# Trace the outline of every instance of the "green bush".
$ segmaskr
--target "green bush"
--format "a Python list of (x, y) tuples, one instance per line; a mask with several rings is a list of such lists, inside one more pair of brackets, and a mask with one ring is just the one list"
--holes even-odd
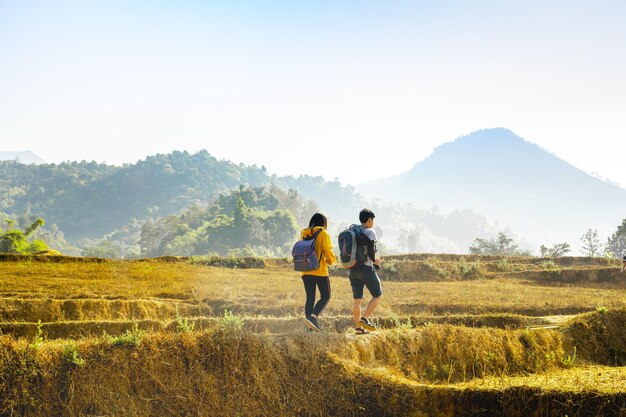
[(195, 323), (190, 321), (186, 318), (181, 317), (177, 315), (176, 319), (176, 323), (177, 323), (176, 329), (178, 333), (192, 333), (195, 327)]
[(105, 333), (104, 334), (105, 339), (113, 346), (120, 346), (133, 347), (139, 345), (143, 339), (145, 335), (145, 331), (139, 329), (138, 323), (135, 323), (132, 330), (128, 330), (122, 334), (118, 336), (111, 336)]
[(232, 333), (239, 332), (243, 329), (244, 319), (234, 314), (228, 310), (224, 310), (224, 314), (222, 318), (217, 322), (217, 328), (222, 331), (228, 333)]
[(554, 261), (550, 260), (545, 260), (547, 261), (542, 261), (539, 266), (544, 270), (551, 271), (555, 271), (560, 272), (560, 267)]
[(4, 233), (0, 227), (0, 252), (12, 253), (31, 254), (37, 252), (43, 251), (48, 249), (47, 245), (41, 240), (28, 241), (30, 236), (39, 228), (44, 225), (44, 219), (39, 218), (23, 231), (14, 228), (14, 220), (6, 220), (9, 229)]
[(28, 345), (30, 349), (34, 350), (38, 350), (41, 345), (42, 344), (44, 339), (43, 338), (42, 324), (41, 320), (38, 320), (37, 328), (37, 332), (33, 339), (32, 343)]
[(504, 257), (499, 260), (496, 265), (497, 270), (501, 272), (515, 272), (516, 269), (514, 264), (511, 263), (508, 258)]
[(398, 271), (398, 261), (392, 260), (388, 261), (386, 261), (381, 263), (381, 267), (383, 271), (386, 271), (392, 273), (397, 273)]
[(442, 262), (435, 258), (427, 258), (424, 264), (428, 269), (434, 273), (439, 277), (444, 278), (444, 279), (450, 277), (450, 272), (444, 267)]
[(574, 346), (573, 349), (573, 353), (574, 354), (563, 357), (562, 362), (561, 360), (562, 364), (565, 368), (570, 368), (574, 366), (576, 359), (576, 346)]
[(85, 361), (82, 359), (74, 341), (70, 341), (64, 348), (61, 357), (62, 360), (65, 364), (76, 367), (82, 367)]
[(455, 267), (455, 272), (465, 279), (476, 279), (483, 278), (486, 272), (484, 267), (480, 263), (479, 261), (473, 262), (467, 262), (464, 257), (462, 257), (457, 263)]

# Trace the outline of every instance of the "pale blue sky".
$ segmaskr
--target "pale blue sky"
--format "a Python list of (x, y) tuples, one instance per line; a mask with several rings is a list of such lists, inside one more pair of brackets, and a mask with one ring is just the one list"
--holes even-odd
[[(585, 170), (626, 185), (626, 1), (248, 1), (0, 1), (0, 150), (32, 150), (49, 162), (84, 159), (119, 164), (174, 150), (207, 150), (216, 157), (265, 167), (278, 175), (307, 173), (354, 184), (401, 173), (429, 154), (435, 146), (480, 129), (503, 126)], [(377, 169), (369, 173), (357, 172), (345, 164), (346, 156), (360, 154), (373, 156)]]

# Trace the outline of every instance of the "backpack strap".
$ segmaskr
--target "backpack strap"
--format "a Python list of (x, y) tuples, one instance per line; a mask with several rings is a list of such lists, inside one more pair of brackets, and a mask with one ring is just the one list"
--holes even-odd
[(324, 228), (320, 228), (314, 233), (310, 236), (304, 239), (306, 240), (310, 240), (315, 239), (318, 235), (323, 229)]
[[(305, 240), (312, 240), (316, 238), (320, 233), (323, 229), (323, 227), (319, 229), (312, 235), (310, 236)], [(319, 261), (321, 261), (322, 257), (324, 254), (323, 249), (322, 251), (322, 247), (320, 244), (320, 253), (318, 256)], [(315, 251), (315, 248), (314, 249)]]

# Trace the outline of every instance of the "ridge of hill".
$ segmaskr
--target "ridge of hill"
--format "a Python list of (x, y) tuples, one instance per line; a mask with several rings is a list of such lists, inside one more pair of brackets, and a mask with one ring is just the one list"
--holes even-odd
[(626, 190), (588, 174), (504, 128), (495, 128), (478, 131), (437, 147), (432, 154), (405, 173), (385, 179), (368, 183), (357, 188), (365, 197), (374, 196), (396, 202), (411, 203), (419, 207), (438, 207), (445, 210), (466, 209), (474, 210), (524, 233), (525, 238), (537, 244), (567, 241), (575, 245), (586, 230), (592, 227), (605, 235), (609, 234), (624, 216), (623, 209), (626, 205)]
[[(352, 187), (343, 187), (339, 182), (328, 182), (319, 177), (302, 176), (297, 178), (271, 176), (264, 167), (248, 166), (217, 159), (204, 150), (194, 154), (176, 151), (168, 154), (158, 154), (132, 164), (126, 164), (120, 167), (92, 162), (66, 162), (59, 164), (26, 165), (13, 161), (0, 161), (0, 212), (15, 215), (26, 213), (44, 217), (47, 221), (58, 225), (68, 239), (97, 238), (127, 224), (135, 219), (158, 218), (177, 213), (193, 205), (205, 205), (223, 194), (239, 187), (275, 186), (294, 189), (307, 199), (313, 199), (319, 204), (327, 204), (334, 216), (339, 217), (344, 213), (355, 213), (360, 204), (359, 198)], [(344, 204), (330, 204), (340, 200)]]

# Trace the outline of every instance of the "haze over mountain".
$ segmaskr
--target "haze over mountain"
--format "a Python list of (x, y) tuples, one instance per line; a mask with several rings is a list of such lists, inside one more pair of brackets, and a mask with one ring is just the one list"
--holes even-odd
[[(197, 216), (197, 210), (187, 211), (194, 206), (209, 208), (223, 195), (252, 195), (244, 188), (265, 187), (272, 199), (284, 199), (279, 192), (271, 191), (276, 187), (285, 191), (294, 189), (290, 209), (296, 217), (300, 227), (305, 227), (312, 213), (319, 208), (329, 216), (329, 230), (336, 235), (341, 228), (358, 221), (357, 212), (365, 206), (372, 207), (382, 221), (377, 225), (382, 244), (391, 252), (408, 251), (465, 253), (471, 241), (477, 237), (495, 233), (494, 229), (484, 216), (467, 210), (448, 213), (421, 210), (405, 205), (392, 205), (374, 201), (367, 201), (350, 186), (343, 186), (337, 181), (326, 181), (321, 177), (303, 175), (298, 177), (270, 175), (264, 167), (248, 166), (214, 158), (206, 150), (193, 154), (175, 151), (169, 154), (159, 154), (122, 167), (83, 161), (54, 164), (26, 165), (13, 160), (0, 162), (0, 224), (4, 225), (3, 213), (19, 222), (20, 227), (27, 227), (38, 217), (43, 217), (54, 236), (41, 236), (56, 242), (55, 248), (67, 253), (81, 254), (79, 250), (67, 246), (87, 247), (103, 239), (122, 248), (122, 256), (139, 253), (136, 247), (143, 225), (166, 218), (162, 232), (173, 238), (194, 239), (188, 232), (195, 225), (188, 218)], [(169, 230), (174, 220), (169, 216), (184, 213), (176, 222), (182, 226)], [(267, 207), (256, 207), (253, 199), (248, 201), (252, 210), (267, 210)], [(192, 242), (186, 248), (199, 247)], [(300, 196), (306, 200), (300, 204)]]
[(15, 160), (18, 162), (25, 164), (42, 164), (46, 162), (29, 149), (25, 151), (0, 151), (0, 160)]
[(254, 187), (275, 185), (300, 191), (308, 199), (313, 199), (322, 207), (333, 206), (328, 209), (337, 219), (343, 213), (355, 215), (362, 205), (352, 187), (343, 187), (337, 182), (326, 182), (320, 177), (303, 176), (296, 178), (271, 176), (264, 167), (248, 166), (217, 159), (204, 150), (194, 154), (176, 151), (168, 154), (158, 154), (137, 162), (119, 167), (93, 162), (66, 162), (59, 164), (28, 165), (14, 161), (0, 161), (0, 212), (16, 216), (26, 213), (44, 217), (46, 221), (57, 224), (72, 242), (82, 238), (97, 238), (127, 224), (133, 220), (149, 217), (164, 217), (181, 211), (193, 205), (202, 205), (213, 201), (221, 194), (237, 189), (241, 186)]
[[(26, 224), (41, 215), (48, 225), (57, 225), (70, 243), (81, 246), (83, 241), (124, 239), (125, 245), (133, 245), (142, 224), (182, 212), (193, 206), (209, 206), (222, 194), (241, 192), (241, 187), (275, 187), (294, 190), (328, 215), (332, 231), (356, 221), (356, 215), (363, 206), (371, 207), (377, 214), (381, 243), (391, 252), (439, 252), (466, 253), (474, 239), (495, 237), (498, 232), (505, 232), (525, 249), (536, 254), (540, 246), (566, 242), (571, 245), (574, 253), (578, 252), (581, 237), (589, 228), (598, 229), (602, 242), (612, 233), (626, 215), (626, 190), (587, 174), (504, 128), (479, 131), (440, 146), (428, 157), (403, 174), (370, 183), (357, 188), (311, 176), (283, 177), (269, 174), (265, 167), (248, 166), (217, 159), (204, 150), (195, 154), (175, 151), (169, 154), (159, 154), (122, 167), (83, 161), (40, 165), (19, 163), (14, 159), (0, 162), (0, 211)], [(308, 207), (299, 213), (298, 223), (303, 227), (312, 208)], [(116, 231), (134, 229), (134, 237)]]
[(397, 202), (411, 203), (418, 207), (437, 207), (447, 211), (467, 208), (483, 214), (490, 219), (499, 221), (502, 226), (508, 225), (534, 245), (568, 242), (574, 248), (578, 248), (580, 236), (589, 228), (597, 229), (603, 237), (609, 235), (626, 215), (626, 191), (618, 186), (587, 174), (536, 145), (526, 141), (507, 129), (496, 128), (478, 131), (437, 147), (431, 155), (403, 174), (358, 186), (357, 190), (366, 197), (377, 197)]

